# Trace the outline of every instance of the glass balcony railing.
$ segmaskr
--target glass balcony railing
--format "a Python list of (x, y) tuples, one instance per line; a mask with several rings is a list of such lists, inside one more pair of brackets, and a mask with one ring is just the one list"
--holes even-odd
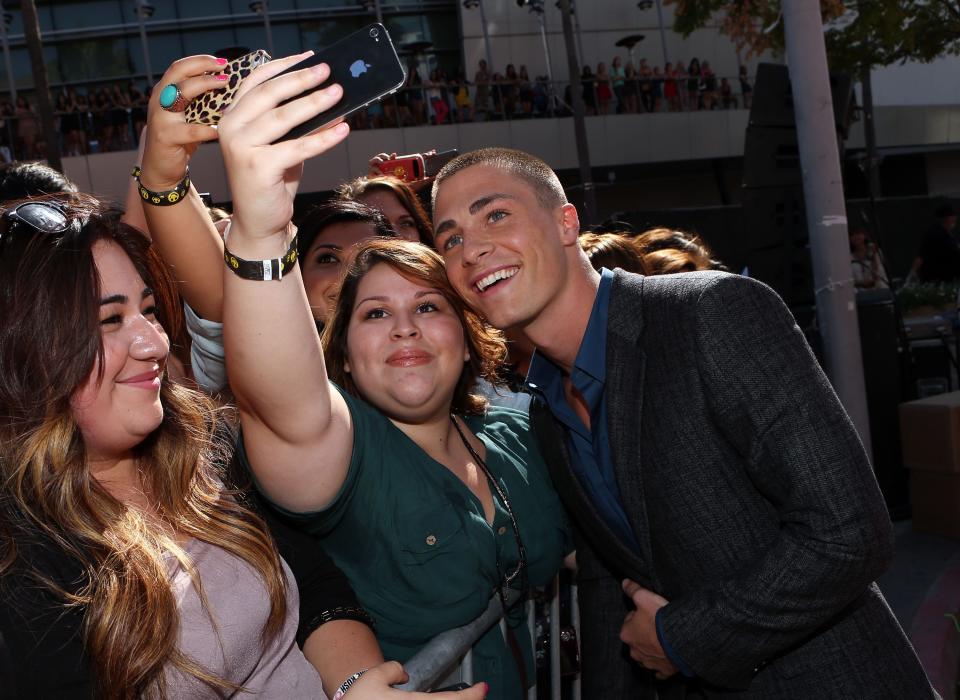
[[(351, 126), (355, 130), (546, 118), (564, 118), (572, 116), (571, 84), (538, 79), (533, 81), (493, 81), (477, 84), (454, 81), (403, 88), (349, 117)], [(749, 108), (751, 93), (749, 86), (742, 90), (740, 80), (718, 78), (712, 81), (693, 82), (681, 77), (675, 80), (651, 79), (626, 80), (616, 85), (593, 81), (582, 82), (579, 87), (587, 116), (660, 114)], [(85, 108), (56, 112), (57, 145), (63, 157), (135, 149), (146, 118), (146, 104), (137, 104), (129, 107)], [(46, 146), (38, 116), (32, 108), (14, 108), (8, 104), (0, 106), (0, 159), (5, 161), (39, 159), (46, 156)]]

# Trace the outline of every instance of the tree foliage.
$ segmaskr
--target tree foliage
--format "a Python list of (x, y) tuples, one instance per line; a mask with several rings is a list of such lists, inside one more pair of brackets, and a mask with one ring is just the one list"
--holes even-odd
[[(825, 25), (825, 38), (831, 65), (834, 69), (856, 72), (867, 66), (883, 66), (906, 61), (928, 62), (943, 55), (960, 53), (960, 0), (819, 0)], [(665, 4), (674, 6), (676, 31), (685, 37), (715, 20), (747, 58), (767, 51), (782, 53), (784, 46), (783, 23), (781, 19), (781, 0), (664, 0)]]

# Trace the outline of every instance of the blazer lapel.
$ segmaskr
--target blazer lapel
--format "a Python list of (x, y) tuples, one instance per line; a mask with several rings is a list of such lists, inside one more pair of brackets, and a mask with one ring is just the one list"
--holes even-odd
[(612, 458), (623, 505), (641, 550), (641, 558), (646, 564), (645, 572), (656, 591), (661, 589), (653, 564), (652, 550), (644, 490), (641, 445), (645, 356), (641, 342), (643, 329), (642, 304), (643, 277), (616, 270), (614, 278), (609, 309), (606, 354), (606, 392), (608, 428)]
[(593, 504), (572, 468), (566, 443), (566, 437), (547, 407), (540, 401), (535, 399), (530, 408), (531, 423), (554, 484), (563, 502), (574, 517), (575, 523), (606, 567), (618, 577), (628, 577), (647, 587), (653, 587), (653, 582), (648, 575), (650, 567), (610, 529)]

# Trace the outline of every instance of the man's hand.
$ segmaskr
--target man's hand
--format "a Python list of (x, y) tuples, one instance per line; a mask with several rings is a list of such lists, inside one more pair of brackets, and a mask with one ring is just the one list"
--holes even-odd
[(631, 579), (625, 579), (622, 584), (624, 592), (634, 603), (636, 610), (627, 614), (620, 633), (620, 639), (630, 647), (630, 656), (644, 667), (655, 672), (657, 678), (663, 680), (677, 673), (677, 669), (666, 655), (658, 639), (655, 620), (657, 611), (668, 603), (666, 599), (642, 587)]

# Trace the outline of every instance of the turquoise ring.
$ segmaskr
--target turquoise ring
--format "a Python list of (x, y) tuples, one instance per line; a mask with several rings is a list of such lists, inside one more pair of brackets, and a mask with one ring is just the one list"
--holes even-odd
[(183, 97), (179, 88), (174, 82), (165, 86), (160, 93), (159, 98), (159, 105), (165, 110), (172, 112), (181, 112), (185, 110), (187, 103)]

